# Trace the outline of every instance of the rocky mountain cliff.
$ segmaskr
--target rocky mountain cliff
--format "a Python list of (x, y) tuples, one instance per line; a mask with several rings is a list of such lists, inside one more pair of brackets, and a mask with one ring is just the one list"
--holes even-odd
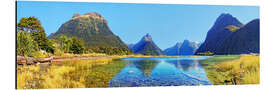
[(236, 31), (226, 38), (219, 48), (217, 49), (216, 54), (244, 54), (257, 53), (261, 52), (259, 51), (260, 45), (260, 20), (258, 19), (254, 19), (256, 20), (253, 20), (238, 30)]
[(240, 27), (244, 25), (239, 21), (239, 20), (232, 16), (233, 15), (222, 13), (217, 19), (212, 27), (208, 32), (206, 38), (204, 42), (198, 49), (196, 52), (196, 54), (207, 52), (217, 53), (216, 52), (217, 48), (221, 47), (220, 46), (227, 37), (235, 31), (231, 30), (231, 27)]
[(204, 42), (199, 48), (196, 52), (196, 54), (206, 54), (204, 53), (211, 54), (221, 55), (234, 54), (242, 54), (259, 53), (259, 30), (260, 32), (259, 23), (259, 19), (256, 19), (252, 21), (245, 25), (241, 24), (236, 18), (229, 14), (223, 14), (219, 16), (219, 17), (216, 21), (213, 27), (208, 31), (207, 36)]
[(146, 34), (148, 35), (143, 36), (143, 38), (137, 43), (130, 48), (134, 53), (138, 53), (148, 55), (163, 55), (162, 50), (154, 43), (150, 34)]
[(128, 48), (119, 37), (114, 34), (110, 29), (107, 22), (104, 17), (99, 14), (95, 12), (90, 12), (83, 15), (78, 14), (74, 14), (74, 16), (69, 20), (63, 24), (61, 26), (57, 32), (53, 35), (52, 34), (51, 38), (55, 38), (60, 35), (62, 34), (67, 36), (70, 37), (77, 37), (83, 40), (85, 44), (86, 47), (113, 47), (124, 48)]

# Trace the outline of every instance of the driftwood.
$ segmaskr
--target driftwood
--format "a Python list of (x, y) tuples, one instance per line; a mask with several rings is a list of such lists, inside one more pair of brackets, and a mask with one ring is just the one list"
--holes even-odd
[(27, 64), (28, 65), (38, 63), (42, 63), (47, 62), (51, 63), (53, 59), (53, 57), (52, 56), (47, 58), (39, 58), (29, 57), (17, 56), (17, 64), (22, 65)]

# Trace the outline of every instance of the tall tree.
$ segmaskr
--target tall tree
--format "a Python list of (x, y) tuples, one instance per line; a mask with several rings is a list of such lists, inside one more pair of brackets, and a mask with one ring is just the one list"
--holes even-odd
[(23, 31), (31, 33), (33, 39), (38, 45), (40, 49), (45, 50), (49, 52), (52, 52), (53, 54), (53, 47), (51, 42), (49, 42), (49, 41), (42, 26), (41, 27), (41, 22), (35, 17), (31, 16), (29, 17), (24, 17), (20, 19), (20, 21), (17, 26), (18, 26), (18, 32), (23, 32)]

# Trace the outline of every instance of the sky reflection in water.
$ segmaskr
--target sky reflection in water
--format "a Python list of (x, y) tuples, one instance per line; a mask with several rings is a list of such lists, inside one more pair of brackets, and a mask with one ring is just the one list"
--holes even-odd
[(117, 75), (115, 75), (113, 79), (110, 80), (109, 86), (112, 87), (124, 87), (145, 86), (167, 86), (196, 85), (211, 85), (211, 83), (208, 79), (205, 72), (204, 68), (199, 64), (199, 60), (203, 60), (209, 57), (182, 57), (178, 58), (174, 57), (149, 57), (145, 58), (137, 57), (131, 57), (129, 58), (125, 58), (120, 60), (125, 60), (128, 65), (123, 68), (121, 72)]

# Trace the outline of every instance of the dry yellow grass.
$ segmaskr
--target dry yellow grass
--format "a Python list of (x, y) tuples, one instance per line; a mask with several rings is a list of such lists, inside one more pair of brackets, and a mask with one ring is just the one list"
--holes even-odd
[(240, 58), (235, 60), (222, 62), (218, 64), (214, 65), (214, 69), (209, 71), (211, 74), (215, 73), (215, 75), (210, 75), (216, 77), (214, 78), (210, 77), (209, 79), (215, 84), (259, 84), (260, 82), (260, 65), (259, 56), (241, 56)]
[(40, 67), (38, 67), (33, 65), (31, 66), (18, 66), (17, 75), (17, 85), (19, 86), (16, 86), (20, 89), (27, 88), (31, 88), (31, 87), (35, 85), (28, 82), (34, 82), (34, 79), (38, 79), (41, 77), (32, 77), (38, 74), (40, 70)]
[(109, 80), (116, 74), (120, 72), (120, 70), (127, 64), (123, 61), (114, 61), (111, 59), (100, 59), (96, 60), (77, 60), (67, 61), (60, 63), (53, 64), (49, 66), (44, 70), (39, 67), (41, 67), (40, 65), (18, 66), (17, 79), (17, 88), (20, 89), (42, 88), (80, 88), (101, 87), (107, 87)]

